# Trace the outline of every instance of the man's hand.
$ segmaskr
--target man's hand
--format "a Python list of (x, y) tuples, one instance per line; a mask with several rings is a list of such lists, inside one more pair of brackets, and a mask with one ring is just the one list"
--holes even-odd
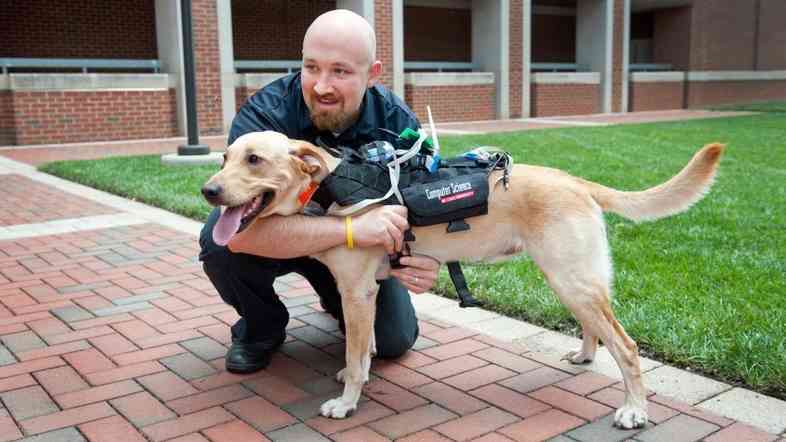
[(392, 269), (390, 275), (400, 280), (405, 287), (412, 292), (419, 294), (430, 290), (435, 284), (437, 279), (440, 266), (439, 262), (433, 258), (421, 255), (401, 257), (399, 261), (404, 267), (397, 269)]
[(407, 210), (405, 206), (393, 205), (384, 205), (352, 219), (353, 241), (357, 247), (366, 247), (379, 245), (383, 246), (388, 254), (392, 254), (402, 249), (404, 232), (409, 228), (407, 217)]

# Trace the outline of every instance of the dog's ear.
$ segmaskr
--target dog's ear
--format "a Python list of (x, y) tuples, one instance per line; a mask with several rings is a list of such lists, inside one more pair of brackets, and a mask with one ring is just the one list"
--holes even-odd
[(323, 156), (324, 154), (318, 150), (315, 146), (307, 142), (299, 140), (292, 140), (289, 152), (296, 160), (300, 169), (307, 174), (311, 176), (313, 181), (320, 182), (329, 174), (328, 165)]

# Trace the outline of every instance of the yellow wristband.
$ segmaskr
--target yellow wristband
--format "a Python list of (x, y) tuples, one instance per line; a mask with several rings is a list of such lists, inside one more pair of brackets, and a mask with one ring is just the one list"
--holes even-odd
[(347, 247), (348, 249), (352, 249), (354, 248), (354, 244), (352, 230), (352, 220), (351, 216), (346, 216), (345, 218), (346, 232), (346, 237)]

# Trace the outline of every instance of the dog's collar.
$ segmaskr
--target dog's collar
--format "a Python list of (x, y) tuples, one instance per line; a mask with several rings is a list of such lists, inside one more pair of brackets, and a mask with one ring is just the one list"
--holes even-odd
[(314, 194), (317, 190), (320, 184), (313, 182), (311, 182), (307, 188), (303, 192), (299, 194), (298, 199), (301, 205), (301, 206), (305, 206), (311, 199)]

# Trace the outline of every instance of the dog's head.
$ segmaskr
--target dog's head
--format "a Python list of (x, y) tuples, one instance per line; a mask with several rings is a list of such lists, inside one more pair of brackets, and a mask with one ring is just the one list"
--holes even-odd
[(245, 134), (227, 148), (221, 170), (208, 180), (202, 189), (203, 195), (211, 205), (224, 207), (220, 218), (214, 228), (213, 237), (216, 244), (225, 245), (233, 235), (244, 228), (255, 218), (273, 215), (290, 215), (301, 211), (303, 204), (300, 197), (314, 183), (320, 182), (330, 171), (323, 151), (304, 141), (292, 140), (277, 132), (268, 131)]

